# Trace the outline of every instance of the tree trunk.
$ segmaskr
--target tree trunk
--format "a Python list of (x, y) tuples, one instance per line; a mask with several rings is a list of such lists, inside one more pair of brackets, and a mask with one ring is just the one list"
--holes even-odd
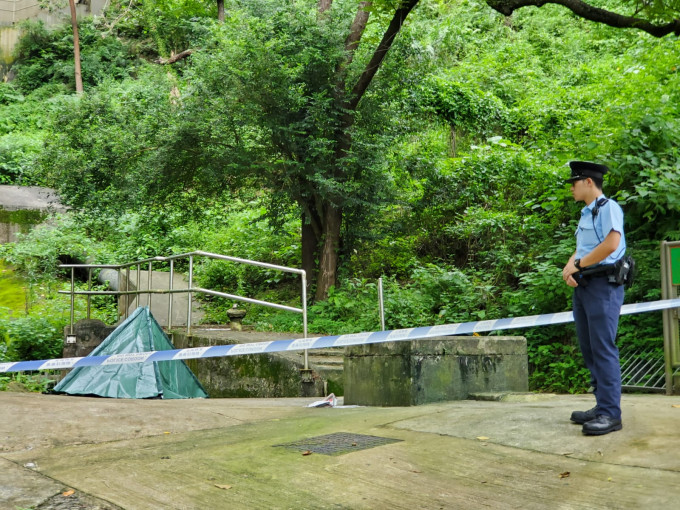
[[(335, 158), (337, 162), (347, 155), (352, 143), (350, 131), (355, 119), (355, 113), (362, 98), (410, 12), (420, 0), (405, 0), (396, 11), (380, 42), (360, 77), (353, 87), (350, 98), (345, 98), (346, 82), (345, 71), (358, 47), (369, 17), (371, 1), (362, 1), (345, 42), (346, 54), (346, 61), (340, 62), (336, 70), (337, 76), (335, 95), (345, 111), (341, 119), (341, 125), (337, 132)], [(329, 288), (336, 284), (343, 215), (341, 205), (331, 203), (333, 199), (326, 199), (322, 208), (317, 208), (319, 215), (321, 247), (318, 269), (315, 300), (322, 300), (327, 297)], [(319, 0), (318, 8), (321, 15), (332, 6), (332, 0)], [(334, 179), (343, 180), (339, 166)]]
[(223, 22), (224, 22), (225, 17), (224, 0), (217, 0), (218, 17), (218, 21)]
[(316, 279), (316, 261), (319, 245), (319, 239), (312, 225), (310, 220), (304, 212), (302, 215), (301, 246), (302, 252), (302, 268), (306, 273), (308, 296), (310, 290)]
[(452, 124), (450, 127), (450, 147), (449, 151), (450, 157), (456, 157), (457, 147), (457, 135), (455, 127)]
[(322, 245), (320, 255), (319, 268), (319, 272), (317, 280), (316, 299), (317, 301), (325, 299), (328, 295), (328, 289), (336, 284), (340, 238), (341, 234), (342, 218), (342, 210), (331, 203), (326, 203), (324, 209)]
[(81, 64), (79, 44), (79, 40), (76, 11), (75, 4), (75, 0), (69, 0), (69, 3), (73, 33), (74, 55), (75, 79), (76, 92), (79, 94), (83, 92), (83, 88), (81, 70)]

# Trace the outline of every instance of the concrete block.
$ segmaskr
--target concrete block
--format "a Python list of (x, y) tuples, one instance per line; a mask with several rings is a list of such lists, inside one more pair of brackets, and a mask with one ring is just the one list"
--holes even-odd
[(526, 341), (523, 337), (484, 337), (467, 336), (463, 337), (439, 337), (423, 340), (352, 346), (346, 348), (344, 366), (344, 404), (383, 406), (409, 406), (441, 401), (466, 399), (470, 393), (504, 391), (523, 392), (528, 391), (528, 363)]

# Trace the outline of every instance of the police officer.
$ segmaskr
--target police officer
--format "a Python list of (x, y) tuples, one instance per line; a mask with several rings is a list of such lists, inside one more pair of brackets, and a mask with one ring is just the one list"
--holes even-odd
[(621, 395), (621, 372), (616, 338), (619, 316), (624, 296), (623, 286), (610, 281), (607, 269), (624, 256), (626, 248), (621, 207), (614, 201), (606, 198), (602, 191), (603, 177), (609, 169), (604, 165), (580, 161), (570, 161), (571, 176), (568, 180), (574, 200), (586, 202), (576, 232), (576, 250), (563, 269), (562, 275), (566, 284), (574, 288), (573, 301), (573, 311), (580, 347), (585, 363), (591, 374), (591, 379), (597, 406), (587, 411), (573, 411), (571, 421), (583, 426), (582, 432), (587, 435), (601, 435), (622, 429), (620, 401)]

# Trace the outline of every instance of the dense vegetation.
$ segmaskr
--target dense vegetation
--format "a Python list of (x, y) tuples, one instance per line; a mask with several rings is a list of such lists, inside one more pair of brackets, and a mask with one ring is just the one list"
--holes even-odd
[[(340, 221), (337, 243), (337, 284), (318, 294), (310, 313), (310, 331), (340, 333), (378, 328), (376, 279), (384, 276), (387, 329), (569, 310), (571, 291), (561, 280), (560, 270), (574, 248), (573, 233), (581, 204), (574, 204), (564, 181), (568, 159), (598, 160), (611, 166), (604, 190), (625, 207), (628, 244), (641, 269), (636, 285), (627, 292), (626, 303), (660, 298), (658, 242), (680, 236), (680, 44), (674, 35), (663, 38), (588, 22), (557, 6), (521, 9), (506, 18), (479, 0), (421, 0), (406, 21), (360, 102), (350, 109), (352, 84), (359, 82), (396, 5), (376, 2), (360, 42), (347, 60), (347, 36), (357, 3), (345, 0), (320, 14), (316, 1), (227, 1), (224, 23), (216, 21), (216, 5), (198, 0), (157, 0), (146, 2), (113, 2), (105, 16), (80, 22), (85, 94), (73, 95), (70, 27), (51, 31), (30, 23), (18, 48), (14, 80), (0, 85), (0, 182), (54, 186), (73, 210), (0, 252), (31, 281), (57, 289), (59, 257), (114, 263), (199, 249), (308, 269), (310, 253), (320, 261), (325, 231), (314, 220), (319, 210)], [(534, 389), (580, 392), (587, 384), (571, 326), (527, 330)], [(205, 263), (198, 268), (201, 286), (299, 304), (297, 280), (223, 264)], [(658, 345), (662, 334), (657, 314), (621, 318), (620, 342)], [(252, 307), (247, 317), (259, 328), (301, 330), (300, 317)], [(211, 320), (223, 321), (228, 302), (206, 301)], [(51, 304), (31, 313), (39, 320), (65, 316)], [(7, 337), (20, 326), (5, 317), (0, 333)], [(20, 359), (18, 339), (4, 356)], [(100, 313), (111, 315), (110, 305), (102, 301)], [(603, 0), (603, 6), (620, 7), (618, 0)]]

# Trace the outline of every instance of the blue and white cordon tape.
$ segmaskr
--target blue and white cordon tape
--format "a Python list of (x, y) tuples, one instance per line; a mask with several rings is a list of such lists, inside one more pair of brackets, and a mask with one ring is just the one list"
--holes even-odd
[[(77, 367), (192, 359), (218, 357), (324, 348), (423, 339), (442, 336), (459, 335), (510, 329), (517, 329), (573, 322), (573, 312), (558, 313), (424, 327), (319, 337), (239, 344), (133, 353), (56, 359), (0, 363), (0, 373), (26, 371), (79, 368)], [(680, 298), (625, 305), (621, 309), (622, 315), (650, 312), (680, 307)]]

